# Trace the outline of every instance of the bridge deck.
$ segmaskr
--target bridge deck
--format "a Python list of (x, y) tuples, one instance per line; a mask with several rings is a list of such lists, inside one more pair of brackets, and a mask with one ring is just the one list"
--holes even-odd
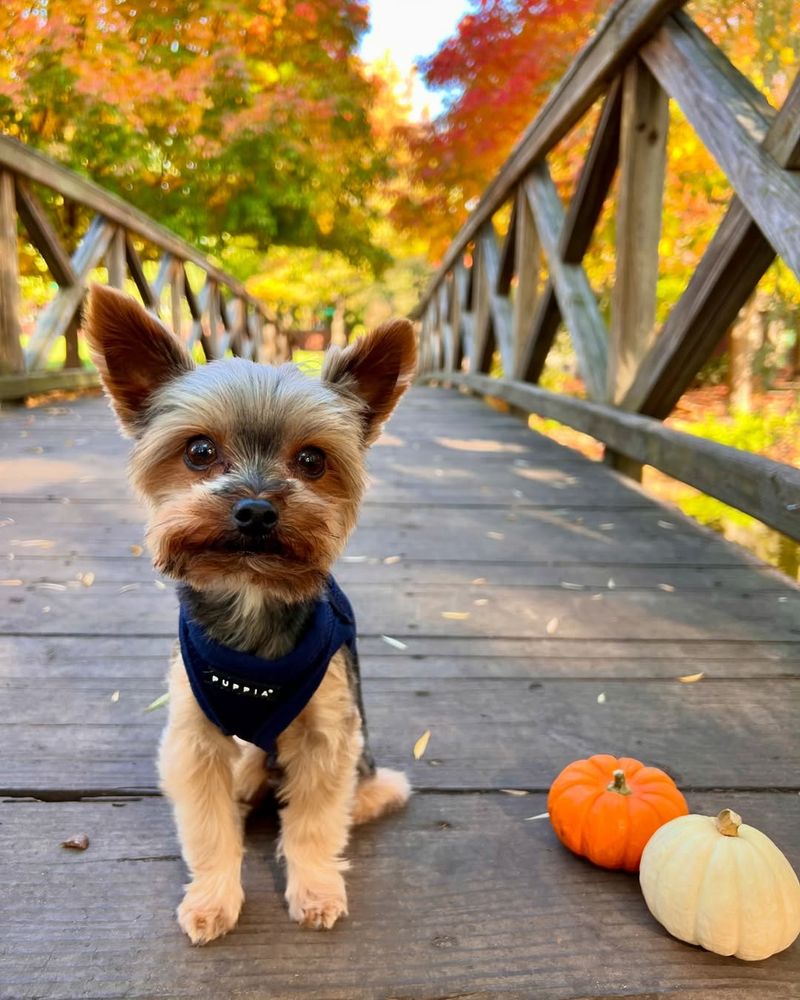
[[(800, 743), (797, 732), (800, 593), (782, 577), (612, 474), (469, 398), (444, 390), (414, 389), (373, 454), (374, 485), (339, 575), (359, 613), (370, 726), (380, 761), (406, 769), (418, 791), (406, 813), (356, 832), (351, 848), (350, 917), (330, 934), (305, 933), (288, 922), (280, 896), (282, 876), (272, 857), (276, 821), (267, 815), (252, 824), (246, 868), (247, 899), (239, 928), (204, 950), (191, 950), (173, 921), (184, 875), (167, 805), (157, 794), (153, 756), (164, 713), (143, 710), (159, 695), (175, 624), (174, 593), (156, 580), (140, 548), (142, 515), (124, 483), (124, 449), (102, 400), (90, 399), (5, 414), (0, 422), (0, 546), (7, 555), (0, 566), (1, 808), (0, 993), (5, 998), (219, 997), (420, 998), (505, 994), (522, 997), (657, 996), (800, 996), (800, 946), (762, 963), (746, 964), (687, 947), (669, 938), (647, 914), (635, 877), (592, 868), (559, 847), (544, 814), (546, 789), (558, 770), (575, 758), (601, 751), (640, 756), (668, 770), (683, 786), (693, 811), (712, 812), (729, 805), (772, 836), (800, 869)], [(59, 845), (72, 834), (88, 834), (91, 847), (79, 854)], [(414, 762), (411, 747), (426, 728), (432, 733), (425, 757)], [(677, 677), (703, 671), (700, 683), (681, 684)]]

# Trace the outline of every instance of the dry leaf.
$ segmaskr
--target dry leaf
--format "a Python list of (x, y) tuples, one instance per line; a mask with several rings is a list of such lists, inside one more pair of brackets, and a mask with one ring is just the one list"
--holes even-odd
[(467, 620), (470, 616), (470, 612), (447, 611), (445, 612), (441, 612), (441, 617), (448, 620)]
[(92, 586), (95, 580), (95, 576), (94, 572), (89, 571), (82, 574), (79, 577), (80, 582), (87, 588)]
[(486, 533), (486, 537), (495, 540), (502, 540), (505, 538), (505, 534), (501, 532), (490, 531)]
[(527, 790), (506, 788), (502, 788), (498, 790), (504, 794), (520, 797), (526, 796), (529, 794)]
[(658, 583), (658, 588), (666, 592), (671, 593), (675, 591), (675, 587), (669, 584), (665, 583)]
[(583, 590), (585, 585), (562, 581), (560, 584), (561, 587), (565, 589), (578, 590)]
[(546, 625), (546, 632), (548, 635), (552, 635), (556, 633), (558, 629), (559, 625), (559, 619), (555, 617), (549, 620)]
[(401, 557), (397, 555), (389, 556), (383, 559), (383, 563), (386, 565), (390, 565), (395, 564), (401, 561)]
[(86, 834), (81, 834), (73, 836), (61, 843), (61, 847), (74, 850), (83, 851), (89, 847), (90, 840)]
[(605, 704), (606, 700), (606, 696), (605, 692), (601, 692), (597, 697), (597, 703), (600, 704)]
[(159, 580), (154, 580), (153, 582), (156, 589), (161, 591), (165, 591), (167, 589), (166, 584)]
[(14, 587), (23, 585), (23, 581), (20, 579), (4, 579), (0, 581), (0, 586), (7, 586)]
[(10, 544), (25, 548), (39, 548), (48, 549), (54, 547), (55, 542), (47, 539), (24, 539), (20, 540), (12, 540)]
[(36, 590), (60, 591), (64, 591), (67, 589), (65, 585), (48, 582), (42, 582), (34, 585)]
[(475, 606), (484, 606), (489, 603), (488, 599), (483, 598), (472, 601)]
[(675, 526), (673, 523), (663, 520), (658, 520), (658, 526), (664, 529), (670, 530), (674, 530)]
[(381, 639), (388, 645), (394, 648), (402, 650), (407, 649), (407, 644), (395, 638), (385, 635), (381, 635)]
[(603, 600), (603, 594), (601, 593), (597, 593), (593, 595), (592, 595), (590, 599), (590, 600), (594, 601), (598, 601)]
[(367, 561), (368, 556), (358, 556), (351, 555), (347, 556), (343, 556), (341, 561), (347, 563), (362, 563)]
[(120, 694), (119, 690), (117, 690), (112, 693), (111, 698), (112, 703), (116, 703), (118, 702), (120, 698)]
[(549, 818), (549, 812), (545, 812), (540, 814), (524, 818), (524, 821), (531, 821)]
[(607, 583), (607, 588), (610, 589), (615, 589), (616, 585), (616, 584), (613, 578), (609, 578), (608, 582)]
[(119, 594), (124, 593), (132, 591), (139, 589), (139, 583), (133, 583), (131, 584), (125, 585), (119, 588)]
[(143, 554), (144, 550), (142, 546), (138, 544), (132, 544), (129, 548), (132, 555), (136, 557), (140, 557)]
[(471, 583), (473, 585), (483, 585), (487, 583), (487, 579), (483, 577), (479, 577), (472, 580)]
[(701, 680), (704, 676), (704, 672), (699, 672), (699, 673), (680, 676), (678, 679), (681, 683), (688, 684), (695, 683)]
[(616, 525), (612, 522), (606, 522), (599, 525), (600, 530), (607, 531), (613, 530)]
[(418, 738), (413, 747), (413, 755), (416, 760), (420, 760), (423, 756), (427, 748), (431, 734), (431, 730), (427, 730)]
[(165, 692), (149, 704), (144, 710), (144, 711), (148, 712), (156, 710), (166, 705), (169, 700), (169, 692)]

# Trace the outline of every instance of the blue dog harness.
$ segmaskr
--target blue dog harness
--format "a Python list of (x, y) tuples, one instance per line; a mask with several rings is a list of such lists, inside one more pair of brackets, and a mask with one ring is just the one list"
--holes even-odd
[(283, 657), (272, 660), (241, 652), (211, 640), (200, 625), (192, 619), (183, 603), (180, 608), (179, 637), (182, 657), (194, 695), (206, 716), (227, 735), (234, 735), (271, 753), (276, 739), (304, 709), (321, 683), (331, 659), (342, 646), (348, 647), (356, 664), (356, 632), (354, 615), (350, 603), (333, 578), (329, 576), (324, 593), (316, 603), (306, 630), (295, 649)]

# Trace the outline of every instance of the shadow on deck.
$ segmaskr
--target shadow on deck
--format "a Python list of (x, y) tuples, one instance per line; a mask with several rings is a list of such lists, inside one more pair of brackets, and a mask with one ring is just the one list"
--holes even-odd
[[(245, 876), (247, 899), (238, 929), (203, 950), (191, 950), (173, 919), (184, 876), (167, 804), (157, 793), (153, 755), (164, 715), (144, 710), (163, 690), (163, 675), (177, 620), (172, 588), (155, 579), (141, 545), (142, 513), (124, 483), (124, 447), (100, 398), (8, 413), (0, 421), (0, 601), (0, 673), (4, 710), (0, 719), (0, 840), (5, 869), (0, 897), (0, 993), (5, 998), (213, 997), (426, 998), (502, 994), (519, 997), (800, 995), (800, 947), (751, 965), (674, 942), (649, 918), (635, 877), (594, 869), (560, 848), (543, 813), (548, 785), (564, 764), (595, 752), (630, 754), (667, 769), (680, 783), (695, 813), (731, 806), (774, 838), (800, 868), (800, 746), (796, 737), (800, 593), (782, 577), (605, 469), (452, 391), (416, 388), (372, 454), (373, 487), (338, 575), (359, 613), (367, 711), (378, 759), (406, 770), (418, 791), (405, 814), (357, 831), (351, 844), (350, 917), (328, 935), (299, 930), (288, 921), (281, 900), (282, 875), (272, 858), (275, 827), (269, 816), (252, 823)], [(61, 841), (85, 832), (92, 843), (83, 854), (64, 851)], [(410, 748), (427, 728), (433, 733), (424, 759), (414, 762)], [(701, 683), (681, 684), (678, 676), (703, 671)]]

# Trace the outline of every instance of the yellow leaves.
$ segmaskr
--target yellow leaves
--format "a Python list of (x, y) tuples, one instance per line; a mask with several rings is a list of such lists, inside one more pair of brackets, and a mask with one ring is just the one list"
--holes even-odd
[(418, 738), (413, 747), (412, 753), (415, 760), (420, 760), (425, 753), (431, 736), (431, 731), (428, 729)]
[(95, 580), (95, 576), (94, 572), (88, 571), (86, 572), (79, 573), (77, 579), (84, 587), (88, 588), (92, 586)]
[(142, 546), (138, 544), (133, 544), (129, 546), (129, 550), (134, 557), (139, 557), (143, 554), (144, 550)]
[(559, 620), (557, 617), (553, 617), (547, 622), (545, 630), (548, 635), (554, 635), (558, 630), (559, 624)]
[(704, 672), (697, 672), (699, 673), (684, 675), (677, 678), (682, 683), (686, 684), (690, 684), (695, 683), (701, 680), (704, 676)]
[(789, 67), (794, 65), (796, 61), (795, 51), (790, 46), (783, 46), (778, 53), (780, 64), (785, 67)]
[(145, 707), (144, 711), (149, 712), (156, 710), (167, 705), (169, 698), (169, 692), (165, 692)]
[(441, 617), (448, 620), (453, 620), (460, 621), (468, 619), (470, 616), (470, 612), (448, 611), (444, 612), (441, 612)]

